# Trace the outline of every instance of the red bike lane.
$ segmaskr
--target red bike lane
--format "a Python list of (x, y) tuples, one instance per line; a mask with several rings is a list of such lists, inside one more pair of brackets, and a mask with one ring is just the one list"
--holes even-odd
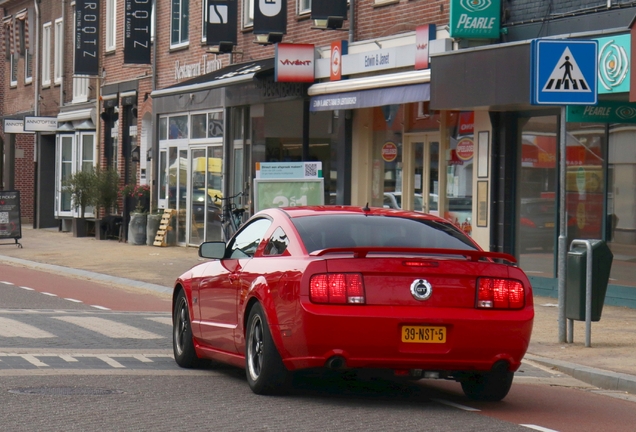
[(16, 286), (29, 288), (41, 293), (51, 294), (64, 299), (72, 299), (90, 306), (95, 306), (116, 311), (171, 312), (171, 294), (158, 293), (147, 289), (130, 287), (115, 284), (111, 285), (101, 281), (96, 281), (84, 278), (62, 275), (24, 267), (0, 264), (0, 282), (8, 282)]

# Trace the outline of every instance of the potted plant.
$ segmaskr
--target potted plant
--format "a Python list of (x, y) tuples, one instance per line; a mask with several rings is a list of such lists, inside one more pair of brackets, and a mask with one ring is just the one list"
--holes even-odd
[(80, 210), (80, 218), (73, 218), (73, 235), (76, 237), (85, 237), (87, 232), (87, 223), (85, 217), (86, 206), (94, 205), (95, 201), (95, 191), (96, 177), (93, 169), (74, 172), (63, 184), (64, 190), (69, 193), (74, 206)]
[[(109, 219), (112, 219), (111, 213), (115, 207), (116, 210), (119, 196), (119, 190), (118, 188), (120, 180), (118, 172), (114, 168), (103, 169), (97, 168), (95, 172), (95, 198), (94, 196), (95, 205), (96, 225), (95, 234), (97, 239), (106, 239), (106, 230), (103, 225), (107, 224)], [(101, 210), (104, 209), (104, 219), (101, 218)]]
[(146, 239), (147, 214), (150, 197), (150, 189), (149, 185), (127, 185), (122, 188), (122, 194), (124, 198), (127, 196), (134, 198), (136, 201), (136, 208), (131, 212), (128, 227), (128, 242), (134, 245), (146, 245)]

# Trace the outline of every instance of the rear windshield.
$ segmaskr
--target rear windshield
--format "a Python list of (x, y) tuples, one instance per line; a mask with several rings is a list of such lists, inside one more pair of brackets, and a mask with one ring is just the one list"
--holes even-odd
[(420, 220), (398, 217), (376, 216), (367, 216), (362, 215), (322, 215), (292, 218), (292, 220), (302, 239), (308, 252), (329, 248), (378, 246), (387, 247), (432, 248), (442, 248), (466, 250), (472, 250), (476, 249), (470, 240), (460, 231), (449, 223), (427, 220)]

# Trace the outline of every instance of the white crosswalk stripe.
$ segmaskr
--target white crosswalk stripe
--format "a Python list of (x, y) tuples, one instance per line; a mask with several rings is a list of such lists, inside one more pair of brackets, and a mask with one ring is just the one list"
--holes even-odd
[(59, 358), (69, 363), (75, 363), (79, 362), (78, 358), (83, 358), (90, 359), (92, 358), (101, 360), (109, 366), (116, 369), (126, 369), (126, 367), (116, 359), (134, 359), (142, 363), (155, 363), (154, 359), (173, 359), (173, 356), (169, 354), (153, 354), (149, 353), (129, 354), (120, 354), (116, 353), (108, 354), (78, 353), (65, 354), (47, 353), (19, 354), (21, 353), (4, 353), (0, 352), (0, 363), (3, 359), (14, 358), (20, 358), (33, 366), (40, 368), (49, 368), (50, 366), (46, 361), (53, 358)]
[(39, 339), (50, 338), (55, 338), (55, 335), (25, 323), (8, 318), (0, 317), (0, 337), (15, 338)]
[(147, 331), (125, 324), (97, 317), (69, 316), (52, 317), (59, 320), (79, 326), (88, 330), (93, 331), (108, 337), (113, 338), (144, 339), (161, 339), (164, 337), (148, 331)]
[(149, 320), (160, 323), (165, 324), (171, 326), (173, 325), (172, 318), (170, 317), (152, 317), (150, 318), (146, 318)]

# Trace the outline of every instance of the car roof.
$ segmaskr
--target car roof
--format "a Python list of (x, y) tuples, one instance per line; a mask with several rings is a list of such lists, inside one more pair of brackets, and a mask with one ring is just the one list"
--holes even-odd
[(446, 222), (446, 220), (433, 215), (424, 213), (379, 207), (371, 207), (365, 208), (358, 206), (326, 205), (322, 206), (302, 206), (294, 207), (274, 208), (261, 211), (274, 215), (270, 212), (281, 211), (291, 218), (304, 217), (320, 215), (359, 215), (363, 214), (377, 216), (382, 216), (405, 217), (426, 220), (434, 220)]

